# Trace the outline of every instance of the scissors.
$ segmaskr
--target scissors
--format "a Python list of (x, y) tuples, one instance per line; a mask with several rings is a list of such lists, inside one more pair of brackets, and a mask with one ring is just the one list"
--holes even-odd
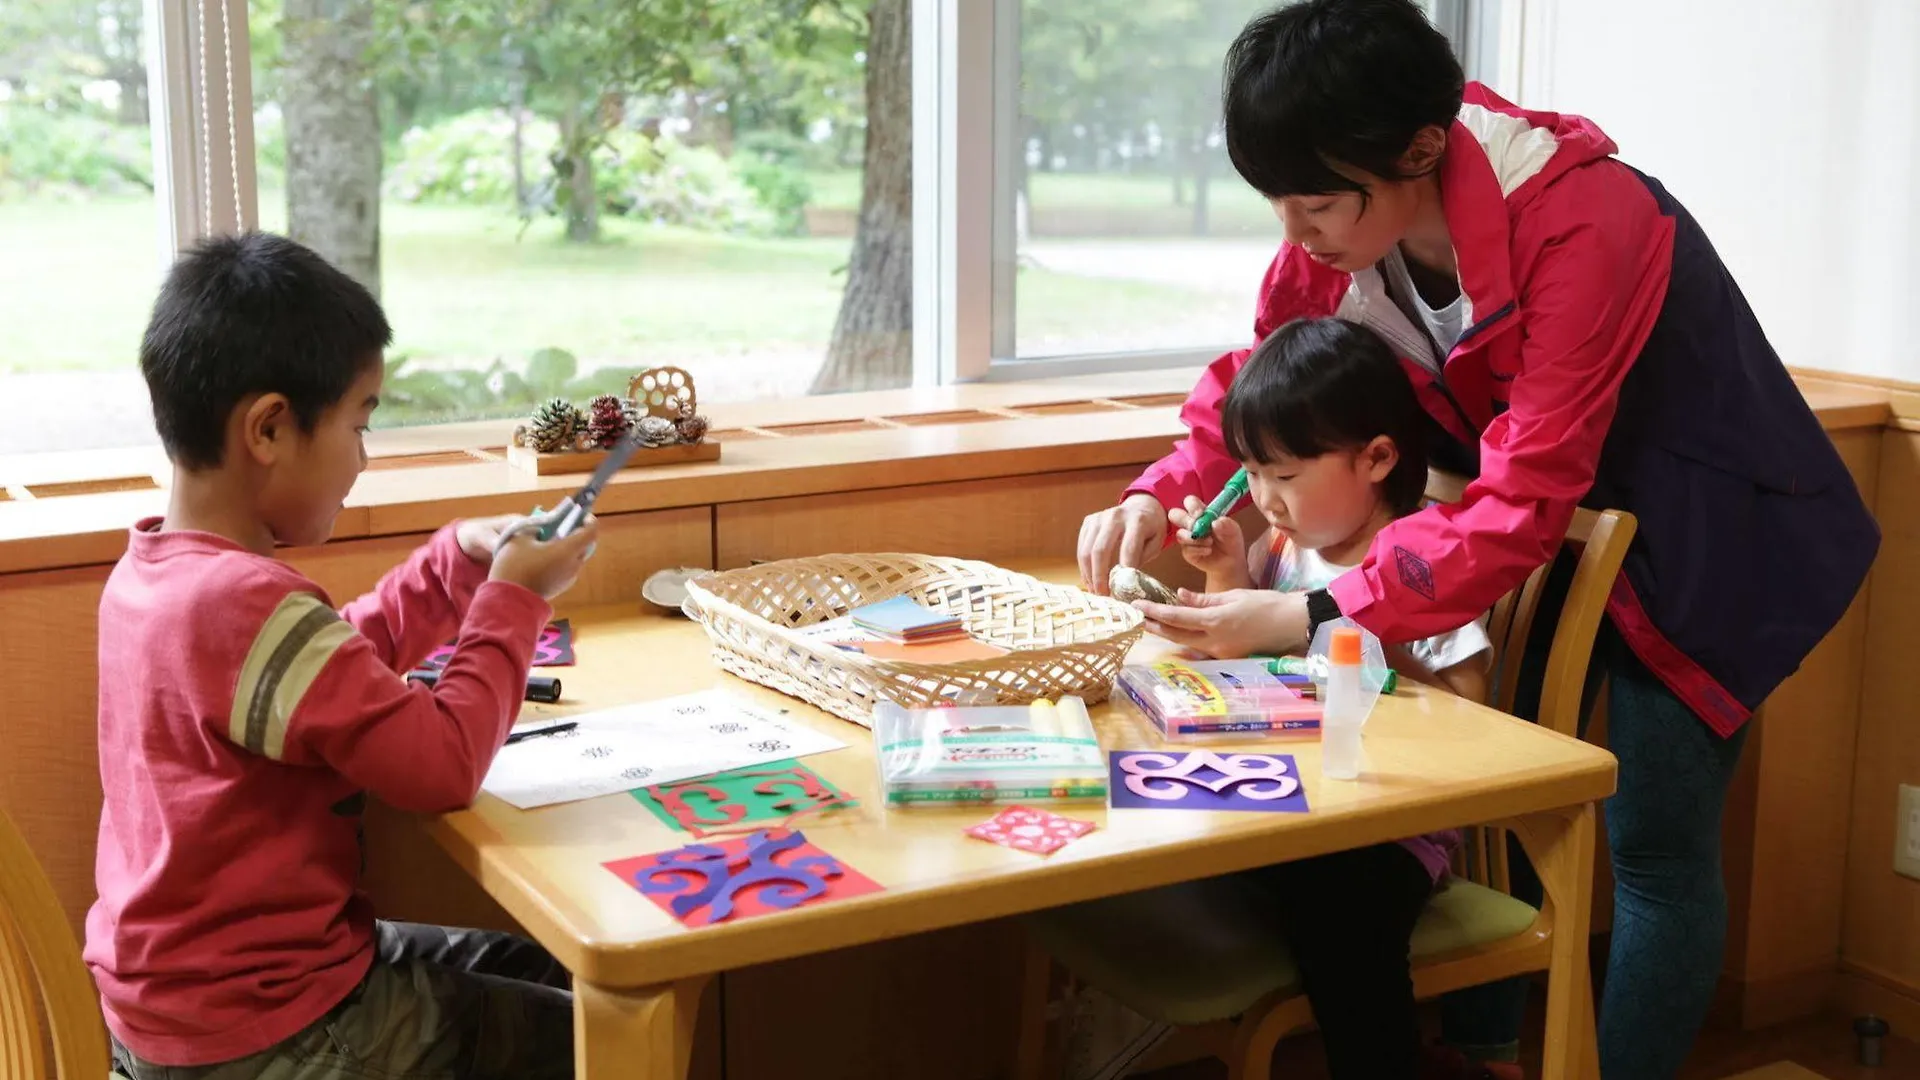
[(517, 535), (530, 534), (542, 542), (563, 538), (571, 534), (586, 520), (606, 483), (624, 466), (638, 447), (638, 442), (629, 436), (610, 449), (604, 460), (581, 489), (565, 498), (549, 512), (536, 507), (532, 514), (508, 527), (499, 534), (495, 550), (502, 548)]

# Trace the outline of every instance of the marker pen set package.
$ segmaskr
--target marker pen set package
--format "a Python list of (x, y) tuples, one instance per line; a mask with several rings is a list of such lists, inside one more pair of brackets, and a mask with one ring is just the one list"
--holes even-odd
[(1107, 795), (1107, 766), (1083, 700), (1069, 695), (1056, 703), (1043, 700), (1028, 706), (961, 706), (909, 710), (885, 701), (875, 707), (873, 728), (881, 785), (888, 806), (962, 803), (1104, 801)]
[(1267, 661), (1257, 659), (1220, 661), (1167, 659), (1147, 664), (1129, 665), (1122, 669), (1118, 685), (1167, 740), (1319, 737), (1323, 710), (1315, 695), (1312, 679), (1303, 673), (1276, 673)]

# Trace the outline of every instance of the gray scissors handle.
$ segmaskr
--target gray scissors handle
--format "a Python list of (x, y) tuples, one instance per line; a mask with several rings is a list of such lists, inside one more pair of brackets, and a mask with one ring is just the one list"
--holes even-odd
[(523, 534), (531, 534), (536, 540), (547, 541), (562, 535), (562, 525), (572, 518), (573, 522), (564, 529), (569, 533), (578, 523), (579, 515), (573, 513), (577, 507), (570, 495), (550, 511), (541, 511), (537, 509), (534, 513), (516, 522), (500, 533), (496, 541), (495, 552), (504, 547), (516, 537)]

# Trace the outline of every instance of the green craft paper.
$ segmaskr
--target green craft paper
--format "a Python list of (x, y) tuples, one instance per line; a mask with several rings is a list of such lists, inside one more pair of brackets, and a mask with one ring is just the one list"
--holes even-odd
[[(735, 822), (703, 826), (707, 831), (755, 822), (785, 818), (790, 811), (775, 809), (775, 804), (799, 797), (800, 790), (792, 784), (776, 785), (769, 794), (756, 791), (758, 785), (778, 778), (759, 774), (784, 772), (797, 769), (810, 775), (822, 786), (832, 791), (838, 800), (833, 809), (850, 808), (857, 805), (856, 801), (795, 759), (788, 759), (716, 774), (705, 778), (678, 782), (661, 786), (681, 789), (704, 786), (722, 790), (728, 801), (746, 806), (746, 815)], [(687, 831), (650, 793), (652, 788), (635, 788), (629, 793), (662, 822), (674, 830)], [(703, 817), (719, 817), (714, 811), (718, 805), (702, 795), (687, 795), (686, 800)]]

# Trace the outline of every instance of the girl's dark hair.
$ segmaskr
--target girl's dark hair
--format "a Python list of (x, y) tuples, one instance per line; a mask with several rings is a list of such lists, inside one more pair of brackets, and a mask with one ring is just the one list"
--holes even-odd
[(1396, 516), (1413, 512), (1421, 505), (1427, 481), (1426, 424), (1409, 380), (1389, 348), (1370, 330), (1335, 318), (1296, 320), (1277, 329), (1256, 348), (1235, 378), (1222, 404), (1222, 436), (1228, 453), (1237, 460), (1268, 464), (1281, 453), (1305, 460), (1338, 450), (1357, 450), (1381, 435), (1392, 439), (1400, 458), (1383, 485), (1385, 498)]
[(1223, 78), (1223, 110), (1226, 146), (1233, 165), (1250, 185), (1267, 197), (1365, 191), (1363, 185), (1333, 170), (1334, 161), (1388, 179), (1405, 179), (1398, 162), (1420, 130), (1433, 124), (1447, 130), (1461, 107), (1465, 77), (1449, 42), (1412, 0), (1305, 0), (1283, 6), (1251, 20), (1228, 51)]

